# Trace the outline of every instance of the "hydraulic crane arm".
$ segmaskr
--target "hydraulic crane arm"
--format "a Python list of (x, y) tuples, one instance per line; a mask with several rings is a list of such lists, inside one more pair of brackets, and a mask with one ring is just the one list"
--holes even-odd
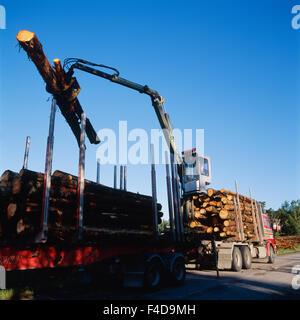
[[(123, 78), (119, 77), (119, 73), (116, 69), (102, 65), (98, 65), (81, 59), (70, 58), (65, 60), (65, 66), (69, 65), (71, 62), (75, 62), (69, 68), (68, 73), (67, 71), (68, 76), (72, 77), (75, 68), (92, 74), (103, 78), (110, 81), (129, 88), (144, 94), (150, 96), (153, 106), (161, 127), (163, 131), (166, 141), (171, 153), (173, 153), (175, 157), (175, 160), (180, 167), (182, 163), (182, 160), (177, 150), (175, 143), (172, 126), (171, 125), (168, 114), (163, 110), (163, 103), (164, 101), (157, 91), (151, 89), (146, 85), (141, 85)], [(113, 75), (100, 70), (90, 67), (91, 66), (95, 66), (107, 68), (116, 71)], [(181, 170), (178, 170), (179, 174), (181, 178)]]

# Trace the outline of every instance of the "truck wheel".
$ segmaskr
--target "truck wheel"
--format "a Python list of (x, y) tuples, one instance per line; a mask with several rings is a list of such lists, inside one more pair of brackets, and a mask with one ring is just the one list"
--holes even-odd
[(185, 266), (185, 262), (183, 258), (181, 257), (177, 257), (179, 258), (176, 258), (173, 264), (171, 272), (170, 271), (171, 282), (176, 285), (181, 285), (185, 281), (186, 271)]
[(242, 269), (242, 257), (240, 249), (238, 247), (234, 247), (232, 255), (232, 270), (238, 272)]
[(156, 289), (160, 286), (162, 277), (162, 266), (160, 262), (156, 259), (152, 259), (154, 260), (150, 260), (147, 265), (146, 268), (144, 276), (144, 287), (149, 290), (154, 290)]
[(268, 258), (268, 263), (269, 263), (273, 264), (275, 261), (275, 253), (272, 245), (271, 244), (269, 248), (270, 254), (270, 256)]
[(250, 247), (245, 246), (241, 246), (240, 251), (241, 251), (242, 259), (242, 268), (245, 269), (251, 269), (252, 263), (252, 259), (251, 252), (249, 248)]

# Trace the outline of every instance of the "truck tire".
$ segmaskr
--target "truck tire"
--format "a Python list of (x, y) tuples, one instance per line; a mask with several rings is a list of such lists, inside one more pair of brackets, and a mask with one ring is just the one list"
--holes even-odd
[(242, 257), (240, 249), (238, 247), (234, 247), (232, 255), (232, 270), (238, 272), (242, 269)]
[(270, 254), (270, 256), (268, 258), (268, 263), (273, 264), (275, 261), (275, 254), (274, 249), (272, 245), (271, 244), (269, 248)]
[(242, 257), (242, 268), (245, 269), (251, 269), (252, 263), (252, 259), (251, 252), (248, 246), (241, 246), (240, 249)]
[(144, 288), (147, 290), (156, 290), (160, 286), (162, 278), (163, 269), (161, 263), (158, 259), (151, 259), (147, 264), (144, 275)]
[(172, 284), (179, 285), (183, 284), (185, 280), (186, 272), (185, 266), (185, 262), (183, 257), (177, 257), (173, 263), (172, 268), (170, 271), (170, 279)]

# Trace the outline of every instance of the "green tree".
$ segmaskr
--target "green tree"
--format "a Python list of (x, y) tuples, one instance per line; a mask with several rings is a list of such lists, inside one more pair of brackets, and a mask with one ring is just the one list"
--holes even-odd
[(261, 206), (263, 210), (264, 212), (266, 207), (266, 202), (264, 201), (260, 201)]
[(163, 220), (158, 226), (159, 232), (164, 232), (165, 229), (168, 225), (169, 227), (169, 221), (167, 220)]
[(295, 235), (300, 234), (300, 200), (294, 200), (292, 201), (285, 201), (278, 210), (269, 209), (267, 210), (266, 211), (272, 220), (274, 218), (280, 219), (282, 227), (282, 232), (288, 235)]

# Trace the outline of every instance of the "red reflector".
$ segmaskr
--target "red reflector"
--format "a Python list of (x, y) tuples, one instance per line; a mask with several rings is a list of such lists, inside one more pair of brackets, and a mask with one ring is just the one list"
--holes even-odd
[(191, 152), (195, 152), (196, 150), (196, 148), (192, 148), (194, 149), (185, 150), (187, 151), (182, 151), (182, 155), (183, 154)]

